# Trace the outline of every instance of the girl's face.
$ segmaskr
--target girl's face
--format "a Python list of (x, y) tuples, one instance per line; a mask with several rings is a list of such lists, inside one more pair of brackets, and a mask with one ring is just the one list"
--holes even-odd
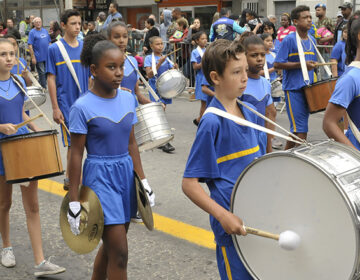
[(0, 71), (6, 73), (11, 72), (9, 71), (13, 68), (15, 61), (15, 50), (13, 45), (9, 42), (4, 42), (0, 44)]
[(281, 16), (281, 26), (285, 27), (285, 28), (289, 26), (289, 24), (288, 17), (284, 15), (285, 16)]
[(264, 43), (266, 51), (267, 50), (269, 50), (273, 48), (273, 41), (271, 36), (268, 36), (265, 40), (264, 38)]
[(193, 23), (196, 29), (200, 28), (200, 20), (199, 19), (195, 19)]
[(274, 30), (271, 26), (265, 25), (264, 28), (264, 33), (269, 33), (267, 34), (273, 35), (274, 34)]
[(347, 27), (344, 31), (343, 29), (342, 38), (343, 36), (343, 41), (346, 41), (348, 36), (348, 32)]
[(108, 91), (110, 90), (119, 88), (124, 74), (123, 70), (124, 64), (124, 54), (118, 49), (109, 49), (104, 52), (97, 65), (92, 64), (90, 67), (92, 73), (95, 78), (95, 82), (100, 84), (100, 88), (101, 87)]
[(152, 50), (153, 50), (155, 54), (161, 54), (162, 52), (164, 47), (163, 42), (161, 38), (157, 38), (159, 39), (155, 39), (151, 45), (150, 45)]
[(207, 42), (207, 36), (206, 34), (202, 34), (196, 42), (198, 46), (201, 46), (199, 47), (204, 48), (206, 46)]
[(122, 26), (119, 25), (112, 28), (110, 40), (123, 51), (125, 51), (128, 43), (128, 33), (126, 28)]
[(265, 61), (265, 54), (266, 54), (264, 45), (256, 44), (249, 44), (246, 51), (246, 56), (248, 64), (249, 69), (249, 73), (257, 74), (263, 69)]

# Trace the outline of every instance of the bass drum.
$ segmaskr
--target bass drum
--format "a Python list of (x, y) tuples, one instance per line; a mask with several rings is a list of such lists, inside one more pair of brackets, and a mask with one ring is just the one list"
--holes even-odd
[(359, 231), (360, 199), (360, 153), (351, 148), (333, 141), (327, 141), (307, 147), (300, 147), (291, 151), (271, 153), (256, 160), (241, 174), (234, 188), (231, 201), (231, 211), (244, 220), (245, 225), (276, 233), (280, 233), (286, 230), (293, 230), (301, 236), (301, 245), (295, 251), (288, 251), (281, 249), (276, 241), (251, 235), (243, 236), (232, 236), (237, 251), (244, 264), (254, 279), (269, 280), (303, 280), (307, 279), (326, 280), (334, 279), (338, 280), (359, 279)]

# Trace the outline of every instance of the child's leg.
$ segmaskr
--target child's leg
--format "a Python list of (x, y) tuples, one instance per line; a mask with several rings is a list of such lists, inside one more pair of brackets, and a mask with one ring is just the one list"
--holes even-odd
[(38, 192), (37, 194), (38, 186), (38, 181), (31, 181), (27, 187), (21, 185), (22, 199), (26, 217), (27, 226), (32, 247), (36, 266), (37, 265), (40, 264), (44, 259), (42, 244), (41, 232), (40, 217), (39, 213)]
[[(101, 246), (99, 249), (94, 262), (93, 273), (91, 280), (99, 280), (106, 279), (107, 268), (108, 264), (108, 257), (106, 253), (105, 252), (104, 245), (101, 245)], [(129, 223), (126, 223), (125, 226), (126, 232), (127, 232), (129, 227)]]
[(10, 240), (9, 219), (9, 212), (11, 207), (12, 201), (12, 185), (6, 183), (5, 178), (4, 176), (0, 176), (0, 232), (2, 239), (3, 248), (6, 248), (11, 246)]
[(199, 118), (198, 120), (199, 122), (202, 117), (206, 109), (206, 101), (201, 100), (201, 104)]

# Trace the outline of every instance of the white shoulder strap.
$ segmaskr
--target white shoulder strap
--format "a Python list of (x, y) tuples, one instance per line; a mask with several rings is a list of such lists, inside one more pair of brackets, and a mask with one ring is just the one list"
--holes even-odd
[(273, 135), (284, 139), (290, 141), (300, 144), (305, 144), (302, 142), (300, 142), (290, 137), (269, 129), (241, 118), (237, 116), (231, 114), (227, 112), (214, 107), (209, 107), (205, 110), (204, 114), (212, 113), (224, 118), (231, 120), (240, 125), (247, 126), (257, 130), (265, 132), (265, 133)]
[[(309, 39), (314, 47), (316, 51), (317, 55), (319, 58), (321, 63), (325, 63), (325, 61), (322, 56), (315, 44), (311, 38), (309, 38)], [(325, 65), (323, 66), (326, 72), (329, 77), (332, 77), (332, 73), (328, 65)]]
[(59, 40), (55, 43), (57, 44), (62, 55), (69, 70), (80, 92), (81, 94), (82, 92), (76, 73), (69, 56), (61, 40)]
[[(303, 77), (305, 84), (309, 85), (310, 84), (310, 80), (306, 64), (305, 56), (301, 42), (301, 39), (297, 31), (296, 32), (296, 39), (298, 51), (301, 68)], [(309, 40), (311, 40), (310, 37)]]
[(265, 56), (265, 61), (263, 69), (264, 71), (264, 75), (267, 80), (270, 81), (270, 78), (269, 69), (268, 69), (266, 57)]

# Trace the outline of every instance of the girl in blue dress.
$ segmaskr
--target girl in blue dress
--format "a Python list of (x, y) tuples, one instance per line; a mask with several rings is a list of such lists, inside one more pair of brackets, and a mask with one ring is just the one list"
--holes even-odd
[(97, 195), (102, 205), (104, 216), (104, 222), (103, 243), (99, 250), (95, 260), (92, 279), (126, 279), (128, 254), (127, 243), (127, 232), (131, 217), (136, 216), (137, 206), (134, 179), (134, 170), (139, 173), (143, 173), (137, 145), (134, 134), (134, 125), (137, 121), (135, 99), (130, 92), (119, 89), (123, 75), (123, 70), (125, 58), (124, 53), (113, 43), (107, 40), (100, 41), (92, 40), (95, 36), (89, 36), (89, 40), (85, 40), (84, 46), (81, 56), (81, 63), (90, 68), (91, 73), (94, 78), (93, 87), (75, 102), (70, 111), (70, 128), (72, 144), (69, 166), (70, 189), (69, 194), (70, 198), (68, 220), (73, 234), (79, 234), (80, 214), (81, 207), (78, 198), (78, 187), (80, 183), (82, 160), (85, 147), (87, 152), (87, 156), (83, 168), (82, 183), (92, 189)]
[[(24, 92), (26, 88), (24, 80), (19, 76), (12, 76), (11, 72), (16, 60), (15, 49), (11, 41), (0, 37), (0, 139), (12, 136), (30, 133), (26, 125), (17, 129), (16, 125), (30, 118), (25, 114), (23, 107), (26, 97)], [(44, 276), (64, 272), (65, 268), (56, 265), (47, 260), (45, 261), (42, 247), (41, 230), (38, 199), (37, 191), (38, 187), (37, 181), (32, 181), (26, 186), (20, 184), (23, 204), (26, 215), (26, 220), (35, 262), (35, 276)], [(6, 267), (12, 267), (16, 265), (16, 262), (10, 240), (10, 234), (9, 213), (12, 202), (12, 185), (7, 183), (5, 179), (5, 172), (1, 150), (0, 151), (0, 231), (2, 241), (1, 264)], [(33, 123), (27, 125), (33, 131), (39, 130)]]
[[(139, 76), (134, 66), (138, 69), (138, 64), (136, 60), (133, 56), (128, 55), (125, 59), (124, 68), (124, 74), (123, 78), (121, 82), (121, 87), (125, 88), (130, 90), (134, 96), (136, 100), (136, 108), (139, 104), (147, 104), (152, 102), (146, 97), (140, 93), (139, 84)], [(120, 50), (124, 53), (126, 53), (126, 48), (128, 44), (128, 34), (127, 27), (124, 23), (119, 21), (115, 21), (110, 24), (107, 30), (108, 39), (118, 46)], [(149, 199), (150, 205), (153, 206), (155, 205), (155, 195), (150, 186), (144, 174), (139, 173), (139, 177), (141, 178)], [(138, 216), (137, 219), (132, 219), (135, 221), (142, 221)]]
[[(359, 80), (360, 72), (360, 20), (358, 15), (354, 15), (348, 22), (348, 32), (346, 46), (346, 62), (348, 66), (344, 73), (338, 80), (333, 93), (330, 99), (325, 112), (323, 123), (323, 129), (329, 138), (333, 138), (334, 140), (360, 150), (360, 139), (356, 135), (356, 130), (359, 131), (360, 125), (360, 78)], [(346, 113), (349, 118), (349, 123), (352, 122), (353, 126), (350, 125), (346, 133), (344, 133), (337, 124)]]
[(195, 88), (195, 98), (201, 101), (201, 104), (199, 116), (192, 121), (197, 127), (206, 108), (207, 95), (202, 92), (202, 85), (201, 85), (204, 75), (201, 68), (201, 60), (204, 53), (207, 42), (207, 36), (204, 31), (200, 31), (193, 35), (193, 39), (197, 45), (196, 49), (193, 50), (191, 54), (191, 61), (193, 69), (196, 73)]

